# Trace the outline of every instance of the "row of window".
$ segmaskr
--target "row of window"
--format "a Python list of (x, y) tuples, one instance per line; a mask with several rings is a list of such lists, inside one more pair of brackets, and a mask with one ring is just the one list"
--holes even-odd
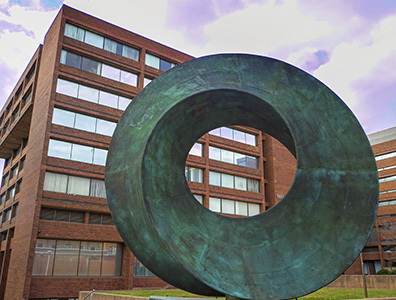
[(209, 184), (223, 187), (227, 188), (236, 189), (244, 191), (254, 192), (259, 193), (259, 180), (253, 179), (237, 176), (217, 172), (209, 171)]
[(121, 276), (122, 251), (122, 245), (117, 243), (86, 241), (63, 240), (47, 239), (37, 239), (33, 267), (33, 276)]
[(260, 204), (250, 203), (245, 202), (219, 198), (213, 197), (209, 197), (209, 209), (214, 212), (217, 212), (227, 214), (246, 216), (252, 216), (260, 214)]
[(100, 76), (136, 87), (138, 80), (138, 75), (97, 61), (62, 49), (61, 58), (61, 63), (75, 68), (95, 74)]
[(125, 110), (126, 108), (132, 100), (131, 99), (120, 96), (100, 90), (83, 85), (72, 82), (62, 79), (58, 78), (57, 85), (57, 93), (58, 93), (73, 97), (83, 100), (114, 108), (121, 110)]
[(89, 116), (83, 114), (77, 113), (72, 112), (57, 108), (54, 109), (52, 123), (54, 124), (77, 129), (90, 132), (96, 133), (108, 136), (112, 136), (115, 129), (117, 123)]
[(221, 137), (227, 139), (250, 145), (255, 146), (257, 145), (256, 140), (256, 136), (242, 131), (226, 127), (221, 127), (210, 131), (209, 134)]
[[(84, 223), (85, 219), (85, 212), (79, 211), (59, 209), (50, 208), (42, 207), (40, 213), (40, 219), (44, 220), (57, 221), (67, 222), (80, 223)], [(89, 219), (88, 224), (110, 225), (114, 225), (110, 214), (89, 213)]]
[(46, 172), (45, 175), (44, 186), (43, 190), (48, 191), (78, 195), (96, 197), (106, 198), (105, 184), (103, 180), (100, 180), (75, 176), (56, 173)]
[(379, 194), (384, 194), (396, 192), (396, 189), (392, 189), (394, 190), (390, 190), (379, 192)]
[(396, 205), (396, 200), (391, 200), (389, 201), (385, 201), (379, 202), (379, 207), (385, 206)]
[(193, 182), (197, 182), (202, 183), (203, 181), (203, 169), (192, 167), (186, 166), (185, 168), (185, 172), (186, 180)]
[(7, 185), (10, 179), (11, 179), (18, 176), (19, 172), (19, 171), (23, 169), (25, 165), (25, 157), (23, 157), (20, 162), (19, 162), (12, 167), (11, 170), (4, 175), (2, 180), (2, 184), (1, 186)]
[(70, 24), (66, 23), (65, 30), (65, 36), (72, 38), (93, 46), (125, 57), (133, 60), (138, 61), (139, 59), (139, 50), (136, 49), (110, 39), (89, 31)]
[(384, 168), (378, 168), (378, 172), (381, 171), (392, 169), (396, 168), (396, 165), (391, 165), (393, 166), (382, 167)]
[(134, 267), (134, 276), (137, 277), (154, 277), (155, 275), (143, 265), (140, 261), (135, 258)]
[(385, 182), (394, 181), (396, 180), (396, 176), (391, 176), (387, 177), (379, 179), (379, 183)]
[(98, 165), (105, 166), (106, 162), (107, 154), (107, 150), (92, 147), (73, 143), (65, 142), (57, 140), (50, 139), (49, 143), (48, 156), (70, 160)]
[[(12, 206), (8, 208), (1, 213), (0, 214), (0, 225), (4, 222), (10, 221), (12, 219), (10, 218), (16, 217), (18, 209), (18, 204), (13, 206)], [(13, 208), (14, 206), (14, 210), (13, 212)]]
[(21, 189), (22, 180), (19, 180), (18, 182), (7, 189), (7, 191), (6, 191), (0, 195), (0, 205), (3, 205), (6, 201), (15, 197), (15, 195), (19, 193)]
[(176, 65), (166, 60), (153, 55), (152, 54), (146, 53), (145, 58), (145, 65), (164, 71), (166, 71), (174, 67)]
[(396, 151), (393, 152), (381, 155), (375, 157), (376, 162), (377, 161), (393, 157), (396, 157)]
[(210, 146), (209, 149), (209, 158), (211, 159), (220, 161), (241, 166), (243, 166), (256, 169), (258, 168), (257, 158), (252, 156), (247, 155), (236, 152), (231, 151)]

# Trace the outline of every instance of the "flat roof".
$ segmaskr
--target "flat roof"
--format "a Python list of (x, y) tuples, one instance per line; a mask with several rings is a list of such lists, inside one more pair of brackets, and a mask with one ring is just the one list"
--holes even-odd
[(393, 140), (396, 140), (396, 126), (387, 129), (376, 132), (373, 133), (368, 135), (368, 138), (372, 146), (378, 144), (386, 142)]

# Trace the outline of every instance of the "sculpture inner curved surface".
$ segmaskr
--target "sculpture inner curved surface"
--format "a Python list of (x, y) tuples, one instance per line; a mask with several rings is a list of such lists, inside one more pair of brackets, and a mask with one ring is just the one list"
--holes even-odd
[[(359, 123), (347, 107), (330, 89), (308, 74), (290, 65), (273, 59), (250, 55), (229, 54), (204, 57), (183, 64), (163, 74), (151, 83), (137, 96), (119, 121), (110, 146), (106, 169), (107, 197), (114, 221), (124, 241), (141, 262), (162, 279), (175, 286), (198, 294), (211, 295), (225, 294), (246, 299), (286, 299), (299, 297), (321, 288), (336, 278), (354, 261), (366, 243), (375, 220), (378, 201), (378, 181), (376, 165), (370, 145)], [(293, 185), (283, 200), (265, 213), (249, 218), (230, 218), (213, 213), (202, 206), (193, 197), (184, 178), (184, 166), (188, 152), (196, 140), (211, 129), (235, 124), (254, 127), (270, 134), (284, 144), (297, 157), (297, 169)]]

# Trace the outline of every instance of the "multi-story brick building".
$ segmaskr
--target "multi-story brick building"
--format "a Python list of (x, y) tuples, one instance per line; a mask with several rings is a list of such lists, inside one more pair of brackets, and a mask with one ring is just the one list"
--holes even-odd
[[(66, 6), (63, 6), (47, 33), (43, 44), (38, 48), (5, 104), (0, 114), (0, 157), (6, 159), (0, 196), (0, 299), (60, 299), (77, 297), (79, 290), (110, 290), (167, 285), (155, 277), (137, 261), (123, 243), (114, 225), (106, 202), (104, 184), (104, 165), (112, 133), (120, 116), (139, 91), (154, 78), (175, 65), (194, 58), (185, 54)], [(186, 163), (186, 174), (191, 190), (202, 204), (214, 211), (232, 216), (250, 216), (264, 211), (275, 204), (285, 195), (293, 180), (295, 169), (295, 159), (278, 141), (255, 129), (234, 126), (214, 130), (200, 138), (191, 151)]]

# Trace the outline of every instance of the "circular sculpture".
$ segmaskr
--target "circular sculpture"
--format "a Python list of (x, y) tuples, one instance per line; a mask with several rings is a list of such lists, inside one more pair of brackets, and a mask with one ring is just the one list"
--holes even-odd
[[(107, 197), (114, 221), (124, 241), (140, 261), (159, 277), (175, 286), (198, 294), (211, 295), (226, 294), (235, 297), (249, 299), (288, 299), (302, 296), (318, 289), (332, 281), (346, 269), (359, 254), (367, 240), (375, 220), (378, 201), (378, 181), (376, 165), (370, 145), (357, 120), (343, 102), (323, 84), (308, 74), (286, 63), (268, 58), (250, 55), (230, 54), (209, 56), (187, 62), (161, 75), (141, 91), (119, 121), (110, 146), (106, 169)], [(184, 168), (187, 155), (194, 142), (205, 133), (215, 128), (234, 124), (253, 127), (268, 133), (284, 144), (297, 157), (297, 169), (293, 185), (281, 202), (263, 214), (248, 218), (229, 218), (209, 211), (194, 199), (184, 178)]]

